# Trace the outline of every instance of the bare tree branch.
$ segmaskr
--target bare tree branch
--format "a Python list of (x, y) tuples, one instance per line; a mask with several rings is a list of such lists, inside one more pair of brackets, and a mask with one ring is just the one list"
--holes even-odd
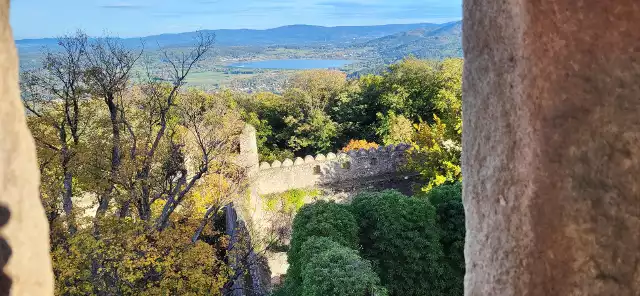
[(105, 214), (108, 208), (115, 185), (119, 180), (119, 173), (122, 159), (121, 122), (119, 114), (120, 107), (116, 100), (119, 94), (123, 93), (130, 79), (129, 75), (132, 68), (144, 52), (144, 47), (137, 53), (128, 49), (115, 38), (105, 37), (90, 43), (86, 52), (86, 58), (89, 65), (88, 80), (94, 91), (97, 95), (103, 97), (109, 111), (112, 128), (112, 142), (111, 167), (109, 181), (110, 185), (106, 189), (99, 198), (99, 205), (95, 216), (101, 216)]

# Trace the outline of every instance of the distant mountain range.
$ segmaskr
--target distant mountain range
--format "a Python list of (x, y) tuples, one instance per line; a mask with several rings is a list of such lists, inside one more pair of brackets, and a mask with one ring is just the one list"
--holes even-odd
[[(431, 32), (441, 29), (443, 24), (419, 23), (417, 24), (383, 25), (375, 26), (349, 26), (329, 27), (305, 25), (294, 25), (262, 30), (238, 29), (226, 30), (205, 30), (204, 32), (216, 34), (216, 45), (221, 46), (263, 46), (286, 45), (297, 45), (304, 46), (317, 44), (334, 45), (342, 45), (348, 43), (360, 43), (387, 36), (409, 31), (417, 31)], [(134, 47), (140, 45), (140, 41), (154, 45), (159, 44), (167, 47), (188, 46), (193, 44), (197, 32), (188, 32), (184, 33), (155, 35), (139, 38), (121, 38), (125, 45)], [(44, 38), (40, 39), (29, 39), (15, 40), (20, 51), (40, 50), (43, 46), (55, 46), (57, 42), (55, 38)]]
[[(458, 21), (442, 24), (421, 23), (416, 24), (368, 26), (327, 27), (304, 25), (294, 25), (264, 30), (216, 30), (204, 31), (216, 34), (216, 46), (221, 49), (218, 54), (227, 58), (236, 58), (240, 55), (246, 59), (270, 59), (274, 56), (266, 54), (268, 47), (308, 47), (309, 51), (301, 58), (324, 58), (322, 55), (334, 53), (355, 52), (357, 61), (350, 71), (351, 75), (378, 73), (385, 70), (387, 65), (410, 55), (425, 59), (440, 59), (448, 57), (462, 57), (462, 22)], [(155, 35), (139, 38), (123, 38), (119, 40), (126, 46), (137, 49), (143, 41), (148, 52), (154, 52), (157, 45), (166, 48), (179, 48), (193, 45), (197, 32)], [(16, 41), (23, 69), (31, 69), (39, 66), (44, 47), (55, 49), (57, 45), (57, 38), (44, 38), (42, 39), (25, 39)], [(203, 66), (210, 70), (220, 65)], [(292, 58), (285, 54), (283, 58)]]

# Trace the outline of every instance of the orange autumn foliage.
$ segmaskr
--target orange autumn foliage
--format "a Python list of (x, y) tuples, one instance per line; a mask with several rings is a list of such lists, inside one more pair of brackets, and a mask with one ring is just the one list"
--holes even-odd
[(377, 143), (373, 142), (368, 142), (365, 140), (353, 140), (353, 139), (340, 151), (345, 152), (347, 152), (353, 150), (358, 150), (363, 149), (368, 150), (372, 148), (376, 148), (376, 150), (379, 146)]

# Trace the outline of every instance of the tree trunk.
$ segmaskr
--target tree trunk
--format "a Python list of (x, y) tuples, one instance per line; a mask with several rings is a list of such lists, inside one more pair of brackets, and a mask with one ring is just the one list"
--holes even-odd
[(99, 216), (103, 216), (109, 208), (109, 204), (111, 199), (111, 195), (117, 182), (118, 174), (121, 162), (121, 139), (117, 107), (115, 103), (115, 98), (113, 94), (108, 94), (105, 100), (109, 110), (112, 129), (112, 146), (111, 167), (109, 185), (106, 191), (100, 199), (100, 203), (96, 215)]
[(118, 217), (122, 219), (128, 216), (130, 211), (130, 201), (128, 200), (124, 202), (123, 202), (119, 209), (118, 213)]
[(148, 179), (149, 175), (148, 170), (145, 168), (141, 174), (140, 174), (138, 179), (141, 185), (141, 195), (138, 202), (138, 209), (141, 219), (145, 221), (149, 221), (151, 217), (150, 200), (150, 188)]
[(64, 122), (60, 125), (59, 134), (59, 139), (61, 146), (60, 152), (61, 162), (61, 168), (63, 172), (63, 210), (67, 220), (70, 235), (74, 235), (77, 229), (75, 222), (75, 218), (73, 214), (73, 203), (72, 199), (73, 193), (73, 175), (69, 168), (69, 164), (71, 157), (67, 141), (66, 126)]

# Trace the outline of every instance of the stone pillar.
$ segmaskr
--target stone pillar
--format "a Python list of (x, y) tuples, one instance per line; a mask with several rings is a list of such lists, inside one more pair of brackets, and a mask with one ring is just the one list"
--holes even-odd
[(638, 295), (640, 288), (640, 102), (640, 2), (634, 0), (464, 0), (464, 43), (465, 61), (463, 90), (464, 106), (463, 162), (464, 198), (467, 222), (465, 295)]
[(53, 277), (49, 253), (49, 229), (39, 197), (39, 172), (37, 167), (35, 146), (25, 122), (25, 112), (20, 100), (18, 81), (18, 59), (9, 22), (9, 0), (0, 0), (0, 270), (0, 295), (53, 295)]
[[(258, 195), (255, 181), (259, 170), (259, 154), (256, 135), (256, 129), (252, 126), (248, 124), (244, 127), (240, 139), (239, 156), (241, 165), (246, 169), (246, 178), (248, 183), (246, 187), (248, 199), (241, 197), (237, 199), (231, 207), (234, 213), (237, 226), (236, 232), (232, 236), (232, 240), (242, 241), (244, 249), (241, 250), (241, 257), (245, 258), (248, 264), (248, 271), (251, 279), (250, 283), (246, 282), (239, 282), (233, 284), (249, 291), (251, 295), (266, 295), (269, 288), (264, 286), (261, 280), (264, 278), (269, 278), (269, 271), (264, 269), (260, 263), (259, 256), (256, 252), (261, 252), (266, 245), (268, 221), (265, 217), (264, 204), (261, 197)], [(249, 295), (244, 291), (239, 291), (244, 295)]]
[(247, 169), (249, 175), (252, 176), (258, 171), (259, 167), (259, 154), (257, 145), (256, 130), (252, 125), (246, 124), (242, 132), (239, 143), (240, 147), (240, 156), (242, 165)]
[(239, 152), (240, 165), (246, 169), (246, 188), (249, 199), (239, 199), (235, 201), (235, 205), (239, 219), (245, 222), (254, 241), (259, 244), (264, 239), (258, 236), (265, 234), (266, 222), (264, 218), (264, 206), (262, 200), (257, 192), (256, 179), (259, 172), (259, 155), (256, 136), (256, 130), (253, 126), (246, 124), (241, 134)]

